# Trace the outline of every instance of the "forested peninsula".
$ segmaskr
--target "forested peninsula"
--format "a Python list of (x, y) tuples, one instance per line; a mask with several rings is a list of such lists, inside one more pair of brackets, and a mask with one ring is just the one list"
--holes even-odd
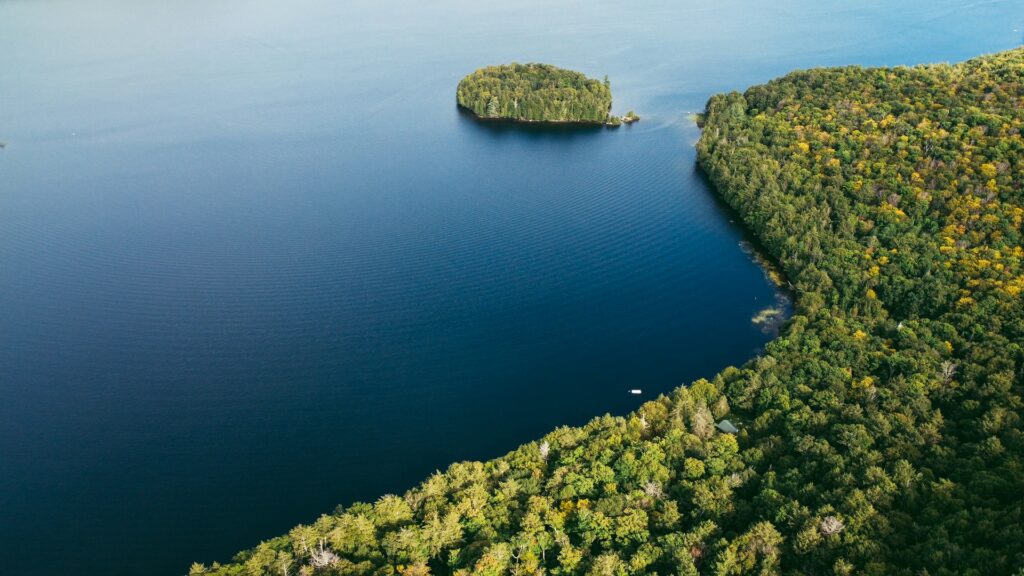
[(404, 494), (346, 506), (237, 555), (231, 565), (193, 566), (192, 574), (241, 575), (318, 574), (641, 575), (749, 574), (1010, 575), (1024, 570), (1024, 438), (1021, 428), (1024, 351), (1024, 254), (1021, 235), (1024, 207), (1024, 49), (957, 64), (891, 68), (846, 67), (800, 71), (741, 93), (712, 96), (703, 117), (697, 159), (720, 195), (737, 211), (792, 284), (796, 310), (779, 337), (745, 365), (672, 391), (624, 417), (602, 416), (579, 428), (564, 427), (492, 461), (456, 463)]
[(526, 64), (514, 64), (481, 68), (462, 79), (457, 86), (457, 104), (470, 111), (479, 118), (508, 120), (522, 122), (553, 123), (604, 124), (613, 126), (638, 121), (639, 117), (631, 111), (621, 118), (610, 114), (613, 105), (610, 84), (606, 76), (603, 82), (589, 78), (581, 73), (545, 64), (532, 63)]

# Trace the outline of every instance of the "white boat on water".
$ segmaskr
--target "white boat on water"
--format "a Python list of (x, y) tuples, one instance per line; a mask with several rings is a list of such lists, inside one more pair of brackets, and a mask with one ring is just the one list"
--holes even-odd
[(642, 390), (640, 389), (632, 389), (629, 391), (631, 394), (638, 395), (642, 394)]

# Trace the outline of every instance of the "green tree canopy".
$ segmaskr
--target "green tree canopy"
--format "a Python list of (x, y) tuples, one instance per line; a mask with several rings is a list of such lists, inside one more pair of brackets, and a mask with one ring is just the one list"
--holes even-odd
[(604, 123), (608, 121), (612, 103), (610, 83), (589, 78), (580, 73), (546, 64), (514, 64), (481, 68), (461, 80), (457, 88), (457, 103), (482, 118), (497, 118), (531, 122)]

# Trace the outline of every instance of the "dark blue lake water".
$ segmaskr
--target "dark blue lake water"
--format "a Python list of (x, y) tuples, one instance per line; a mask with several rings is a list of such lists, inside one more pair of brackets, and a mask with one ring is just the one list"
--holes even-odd
[[(693, 146), (699, 132), (686, 117), (715, 92), (744, 88), (797, 67), (957, 60), (1019, 44), (1024, 13), (1019, 2), (677, 2), (327, 2), (48, 2), (0, 1), (0, 165), (0, 567), (7, 574), (183, 574), (192, 560), (213, 562), (344, 503), (402, 491), (453, 460), (494, 457), (561, 424), (578, 424), (605, 412), (621, 414), (678, 385), (748, 359), (770, 338), (750, 321), (777, 296), (741, 245), (744, 237), (695, 171)], [(541, 60), (611, 79), (618, 113), (637, 109), (642, 123), (617, 130), (526, 128), (478, 123), (455, 110), (454, 87), (461, 76), (482, 65)]]

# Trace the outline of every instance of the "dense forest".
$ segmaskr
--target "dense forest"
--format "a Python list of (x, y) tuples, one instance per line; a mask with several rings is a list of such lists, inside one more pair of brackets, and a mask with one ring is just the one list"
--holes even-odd
[[(536, 122), (579, 123), (619, 123), (621, 119), (611, 116), (612, 96), (607, 77), (603, 82), (589, 78), (580, 73), (545, 64), (514, 64), (486, 67), (473, 72), (460, 81), (457, 88), (457, 103), (481, 118)], [(629, 112), (627, 121), (632, 121), (636, 114)]]
[[(496, 460), (454, 464), (405, 494), (344, 507), (236, 556), (231, 565), (193, 566), (193, 574), (240, 575), (286, 574), (675, 575), (788, 574), (955, 575), (1024, 574), (1024, 436), (1020, 430), (1024, 376), (1024, 253), (1021, 235), (1024, 204), (1024, 49), (957, 64), (875, 69), (852, 67), (800, 71), (745, 92), (712, 97), (703, 116), (698, 161), (721, 196), (736, 209), (784, 273), (796, 296), (794, 317), (757, 358), (645, 404), (626, 417), (603, 416), (580, 428), (561, 428)], [(715, 427), (725, 417), (740, 429), (733, 435)]]

